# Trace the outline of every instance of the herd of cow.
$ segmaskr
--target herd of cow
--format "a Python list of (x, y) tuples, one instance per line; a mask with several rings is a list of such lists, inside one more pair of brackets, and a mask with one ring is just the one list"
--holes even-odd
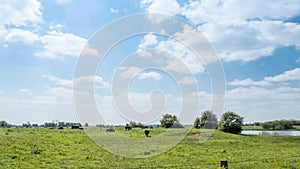
[[(79, 126), (71, 126), (71, 129), (76, 129), (83, 130), (83, 128)], [(111, 133), (111, 132), (115, 132), (115, 129), (111, 128), (107, 128), (106, 131), (106, 132)], [(150, 131), (148, 130), (144, 130), (144, 135), (145, 133), (146, 137), (149, 137)], [(128, 131), (132, 130), (132, 127), (130, 126), (125, 126), (125, 130)], [(64, 128), (60, 128), (58, 129), (62, 129)]]
[[(107, 127), (106, 132), (111, 133), (111, 132), (115, 132), (116, 131), (112, 128), (108, 128)], [(145, 130), (144, 133), (146, 136), (147, 137), (149, 137), (150, 131), (149, 130)], [(128, 126), (125, 126), (125, 130), (128, 131), (132, 130), (132, 127)]]

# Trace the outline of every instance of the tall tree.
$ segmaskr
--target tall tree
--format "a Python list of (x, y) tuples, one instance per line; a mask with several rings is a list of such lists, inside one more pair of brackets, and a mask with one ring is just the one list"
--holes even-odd
[(0, 127), (3, 128), (7, 128), (11, 127), (11, 124), (7, 123), (7, 122), (3, 120), (1, 121), (0, 122)]
[(169, 128), (173, 126), (175, 124), (179, 124), (179, 122), (177, 118), (177, 116), (169, 114), (166, 114), (162, 116), (164, 117), (160, 120), (161, 126), (162, 127)]
[(213, 129), (217, 128), (218, 122), (216, 115), (217, 114), (215, 114), (211, 111), (209, 110), (205, 110), (207, 111), (202, 112), (200, 119), (200, 124), (199, 124), (201, 128)]

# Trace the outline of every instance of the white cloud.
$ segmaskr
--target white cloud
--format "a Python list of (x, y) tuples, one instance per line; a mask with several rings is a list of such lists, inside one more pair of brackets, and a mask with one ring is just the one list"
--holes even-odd
[[(233, 18), (243, 20), (250, 19), (254, 19), (258, 18), (263, 19), (286, 19), (294, 16), (298, 14), (299, 14), (300, 2), (298, 1), (281, 0), (277, 1), (269, 0), (262, 1), (258, 0), (246, 0), (242, 2), (238, 0), (231, 0), (229, 1), (223, 1), (223, 4), (221, 8), (222, 8), (223, 14), (231, 19)], [(234, 9), (240, 9), (238, 15), (236, 14)]]
[(150, 34), (145, 35), (143, 39), (139, 45), (139, 48), (144, 48), (142, 49), (149, 47), (153, 46), (152, 47), (158, 43), (157, 37), (151, 33), (148, 33)]
[(22, 89), (20, 89), (19, 92), (26, 95), (32, 95), (33, 93), (32, 94), (31, 90), (24, 88)]
[[(245, 1), (241, 2), (237, 1), (224, 1), (221, 3), (212, 4), (212, 2), (204, 1), (190, 3), (197, 7), (186, 8), (184, 15), (191, 19), (196, 24), (202, 23), (204, 24), (199, 26), (199, 30), (214, 44), (219, 55), (226, 61), (240, 60), (245, 61), (255, 60), (261, 57), (272, 55), (275, 49), (280, 46), (299, 46), (300, 42), (299, 38), (300, 34), (300, 26), (299, 24), (275, 20), (273, 19), (286, 19), (299, 14), (300, 3), (295, 1), (276, 1), (276, 4), (271, 1)], [(242, 9), (237, 16), (235, 11), (238, 9)], [(194, 13), (190, 18), (189, 13)]]
[[(199, 58), (186, 46), (181, 42), (176, 39), (158, 40), (155, 34), (149, 34), (145, 35), (143, 39), (140, 43), (137, 50), (138, 55), (144, 57), (153, 57), (153, 59), (157, 59), (156, 62), (165, 66), (166, 69), (174, 72), (181, 73), (185, 74), (190, 72), (194, 74), (203, 72), (204, 68), (201, 62), (203, 58)], [(185, 31), (192, 31), (184, 29), (182, 33), (177, 33), (175, 36), (181, 40), (187, 42), (192, 45), (199, 45), (199, 39), (196, 40), (195, 37), (188, 37), (193, 35), (193, 34)], [(144, 50), (150, 47), (156, 49), (160, 52), (156, 53), (162, 57), (151, 56), (153, 55), (149, 52)], [(204, 57), (208, 58), (208, 60), (214, 60), (206, 53), (202, 53)], [(200, 39), (200, 43), (202, 42)]]
[(120, 11), (116, 10), (118, 9), (110, 8), (110, 12), (113, 13), (118, 13)]
[(267, 77), (264, 79), (272, 82), (281, 82), (293, 80), (300, 80), (300, 68), (294, 68), (296, 69), (286, 71), (283, 73), (282, 74), (270, 77)]
[[(60, 87), (53, 88), (49, 88), (39, 95), (35, 97), (27, 97), (23, 99), (19, 99), (8, 96), (0, 96), (0, 102), (3, 104), (0, 104), (1, 114), (1, 118), (16, 124), (21, 124), (24, 122), (29, 121), (32, 123), (41, 123), (48, 122), (53, 120), (66, 121), (78, 121), (74, 107), (73, 99), (72, 94), (72, 89), (68, 89)], [(23, 89), (20, 93), (27, 95), (31, 93), (31, 91), (27, 89)]]
[(181, 79), (180, 79), (179, 83), (182, 84), (187, 85), (192, 84), (196, 84), (197, 82), (197, 80), (190, 76), (185, 76)]
[(59, 86), (60, 87), (55, 87), (47, 89), (44, 93), (45, 94), (38, 97), (40, 99), (44, 99), (49, 101), (53, 101), (55, 102), (61, 100), (63, 100), (67, 102), (71, 102), (73, 98), (73, 96), (72, 98), (73, 93), (72, 89), (68, 88), (61, 87)]
[(70, 80), (59, 78), (55, 76), (48, 74), (46, 74), (41, 77), (46, 78), (51, 81), (55, 83), (55, 85), (67, 87), (72, 87), (73, 82), (71, 81), (73, 80)]
[(300, 59), (299, 57), (296, 61), (296, 63), (300, 63)]
[(21, 42), (27, 44), (33, 44), (37, 39), (38, 41), (38, 35), (35, 35), (37, 34), (31, 32), (31, 31), (19, 29), (11, 29), (7, 31), (7, 34), (5, 38), (5, 41), (10, 42)]
[(157, 0), (145, 0), (141, 1), (142, 6), (147, 6), (146, 9), (148, 12), (153, 13), (161, 13), (174, 14), (172, 15), (179, 13), (180, 11), (180, 7), (177, 1), (175, 0), (163, 0), (165, 1)]
[(93, 48), (88, 45), (90, 44), (86, 44), (83, 50), (82, 50), (80, 55), (83, 56), (99, 56), (99, 54), (98, 50)]
[(272, 84), (269, 82), (264, 80), (260, 81), (253, 81), (252, 79), (248, 78), (247, 79), (241, 80), (235, 79), (234, 81), (230, 82), (229, 81), (229, 85), (234, 86), (269, 86)]
[(49, 28), (51, 31), (60, 31), (66, 27), (65, 24), (61, 23), (55, 23), (55, 22), (51, 24)]
[(145, 50), (139, 49), (137, 51), (137, 55), (141, 57), (150, 57), (153, 55), (151, 53)]
[(50, 81), (55, 83), (54, 84), (60, 88), (67, 88), (69, 89), (73, 87), (73, 83), (74, 85), (74, 87), (78, 90), (86, 90), (96, 88), (96, 89), (103, 88), (107, 88), (109, 87), (109, 83), (105, 82), (100, 76), (83, 76), (76, 78), (72, 80), (65, 79), (54, 76), (49, 74), (46, 74), (41, 77), (46, 78)]
[(80, 37), (70, 33), (66, 33), (54, 31), (50, 31), (45, 35), (39, 38), (39, 39), (43, 45), (43, 51), (38, 51), (34, 54), (39, 57), (44, 57), (54, 59), (60, 59), (64, 56), (68, 56), (79, 57), (80, 53), (87, 41), (86, 39)]
[(188, 71), (192, 72), (194, 74), (198, 73), (202, 73), (204, 70), (204, 68), (199, 58), (188, 48), (180, 42), (176, 40), (172, 39), (171, 39), (164, 41), (160, 41), (157, 46), (158, 49), (162, 51), (167, 51), (167, 52), (172, 54), (174, 56), (167, 55), (169, 58), (169, 62), (166, 67), (169, 71), (170, 70), (180, 73), (190, 73), (186, 71)]
[(2, 27), (6, 25), (13, 25), (18, 27), (20, 26), (24, 26), (33, 25), (33, 26), (42, 21), (41, 3), (39, 1), (35, 0), (25, 0), (21, 1), (15, 0), (2, 0), (0, 4), (0, 19), (1, 17), (0, 23), (0, 27)]
[[(300, 34), (300, 24), (285, 21), (300, 14), (300, 1), (280, 0), (275, 2), (271, 0), (262, 1), (258, 0), (247, 0), (243, 1), (235, 0), (222, 0), (218, 1), (212, 0), (190, 1), (170, 12), (166, 1), (162, 1), (146, 0), (142, 2), (142, 6), (146, 6), (147, 11), (163, 12), (171, 14), (177, 14), (185, 17), (196, 25), (198, 25), (198, 29), (202, 32), (215, 47), (218, 55), (226, 61), (233, 61), (237, 60), (246, 61), (256, 60), (260, 58), (272, 55), (277, 47), (286, 46), (295, 46), (299, 50), (300, 42), (299, 38)], [(179, 5), (178, 3), (169, 1), (171, 3)], [(176, 5), (170, 5), (172, 9)]]
[(74, 89), (79, 90), (89, 91), (91, 89), (108, 88), (110, 86), (109, 83), (105, 82), (102, 78), (103, 77), (97, 76), (80, 76), (82, 77), (75, 78), (73, 81), (73, 85)]
[(192, 1), (188, 4), (182, 7), (182, 12), (181, 14), (185, 16), (189, 19), (194, 23), (199, 24), (199, 23), (203, 23), (214, 20), (217, 14), (218, 16), (220, 12), (218, 1), (212, 0), (203, 0), (201, 1)]
[[(177, 1), (175, 0), (162, 0), (164, 1), (158, 0), (145, 0), (141, 1), (141, 6), (146, 8), (146, 11), (150, 13), (163, 13), (173, 15), (180, 13), (181, 10), (179, 5)], [(167, 16), (161, 16), (157, 17), (152, 15), (148, 15), (147, 18), (151, 21), (156, 23), (160, 23), (168, 18)]]
[(228, 23), (207, 23), (200, 27), (200, 29), (207, 38), (215, 45), (216, 49), (219, 54), (224, 60), (229, 61), (239, 60), (246, 61), (255, 60), (261, 57), (268, 56), (272, 55), (276, 47), (283, 46), (300, 46), (300, 41), (298, 37), (300, 36), (300, 25), (295, 23), (287, 23), (280, 21), (251, 21), (247, 22), (246, 21), (232, 24)]
[[(200, 1), (192, 1), (181, 8), (183, 9), (181, 14), (185, 16), (189, 19), (196, 24), (210, 22), (218, 22), (229, 23), (245, 21), (253, 19), (259, 19), (263, 20), (272, 19), (270, 20), (279, 19), (285, 19), (290, 18), (299, 14), (300, 2), (298, 1), (280, 0), (275, 2), (272, 0), (267, 0), (263, 1), (257, 0), (246, 0), (242, 1), (236, 0), (223, 0), (219, 1), (211, 0), (204, 0)], [(235, 12), (238, 10), (238, 14)]]
[(34, 30), (38, 29), (38, 24), (43, 22), (41, 8), (41, 3), (36, 0), (26, 0), (22, 1), (12, 0), (3, 0), (0, 4), (0, 40), (6, 42), (19, 42), (27, 44), (32, 44), (38, 37), (34, 31)]
[(247, 122), (283, 119), (283, 118), (288, 119), (294, 119), (300, 118), (299, 114), (296, 110), (300, 108), (299, 104), (300, 94), (300, 88), (285, 87), (271, 88), (271, 89), (259, 87), (253, 87), (247, 88), (242, 87), (227, 91), (225, 107), (224, 110), (229, 110), (237, 112), (243, 116)]
[(61, 5), (68, 3), (70, 0), (55, 0), (56, 2), (57, 3)]
[(119, 74), (120, 78), (125, 79), (130, 79), (134, 78), (134, 77), (141, 69), (138, 67), (133, 66), (131, 67), (118, 67)]
[(151, 79), (158, 80), (162, 79), (162, 77), (159, 73), (152, 71), (148, 72), (144, 72), (140, 73), (138, 77), (140, 78), (138, 79)]

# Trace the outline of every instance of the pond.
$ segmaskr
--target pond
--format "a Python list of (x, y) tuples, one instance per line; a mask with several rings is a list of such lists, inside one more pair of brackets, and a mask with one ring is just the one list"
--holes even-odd
[(240, 133), (242, 134), (249, 135), (265, 135), (263, 134), (272, 135), (279, 135), (296, 136), (300, 136), (300, 131), (298, 130), (244, 130)]

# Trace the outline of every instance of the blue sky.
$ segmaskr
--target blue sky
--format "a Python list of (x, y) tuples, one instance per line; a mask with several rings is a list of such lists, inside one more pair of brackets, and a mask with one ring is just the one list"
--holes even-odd
[[(157, 12), (177, 16), (194, 25), (196, 29), (204, 35), (214, 48), (223, 66), (226, 79), (226, 97), (223, 111), (234, 111), (243, 116), (246, 122), (263, 121), (279, 119), (300, 119), (300, 1), (280, 0), (249, 0), (244, 1), (234, 0), (207, 0), (193, 1), (159, 0), (97, 1), (47, 0), (43, 1), (33, 0), (0, 0), (0, 118), (9, 122), (18, 124), (29, 121), (36, 123), (55, 120), (72, 121), (78, 121), (74, 104), (72, 86), (76, 64), (83, 48), (91, 37), (99, 30), (117, 19), (134, 14), (146, 12)], [(164, 93), (167, 100), (165, 113), (178, 113), (180, 92), (178, 85), (190, 85), (194, 77), (197, 81), (198, 89), (197, 96), (200, 100), (199, 112), (211, 108), (211, 89), (209, 76), (204, 65), (195, 62), (192, 55), (176, 40), (155, 34), (148, 33), (130, 37), (116, 45), (105, 57), (92, 81), (95, 81), (95, 97), (98, 108), (104, 115), (107, 123), (123, 123), (129, 120), (119, 116), (112, 103), (114, 96), (111, 91), (114, 76), (126, 77), (131, 75), (132, 81), (128, 88), (130, 101), (136, 110), (144, 112), (151, 107), (149, 100), (149, 92), (158, 89)], [(147, 49), (156, 49), (168, 51), (188, 67), (191, 72), (190, 76), (181, 76), (178, 82), (163, 70), (155, 69), (141, 69), (137, 63), (142, 63), (144, 58), (132, 57), (129, 66), (126, 61), (131, 55)], [(182, 68), (173, 62), (168, 62), (164, 69), (179, 73)], [(163, 59), (162, 55), (157, 54), (155, 60)], [(196, 99), (183, 97), (187, 102)], [(79, 83), (81, 79), (75, 79), (73, 83)], [(92, 79), (87, 78), (83, 81), (87, 83)], [(133, 77), (133, 72), (140, 72)], [(158, 18), (155, 22), (162, 22)]]

